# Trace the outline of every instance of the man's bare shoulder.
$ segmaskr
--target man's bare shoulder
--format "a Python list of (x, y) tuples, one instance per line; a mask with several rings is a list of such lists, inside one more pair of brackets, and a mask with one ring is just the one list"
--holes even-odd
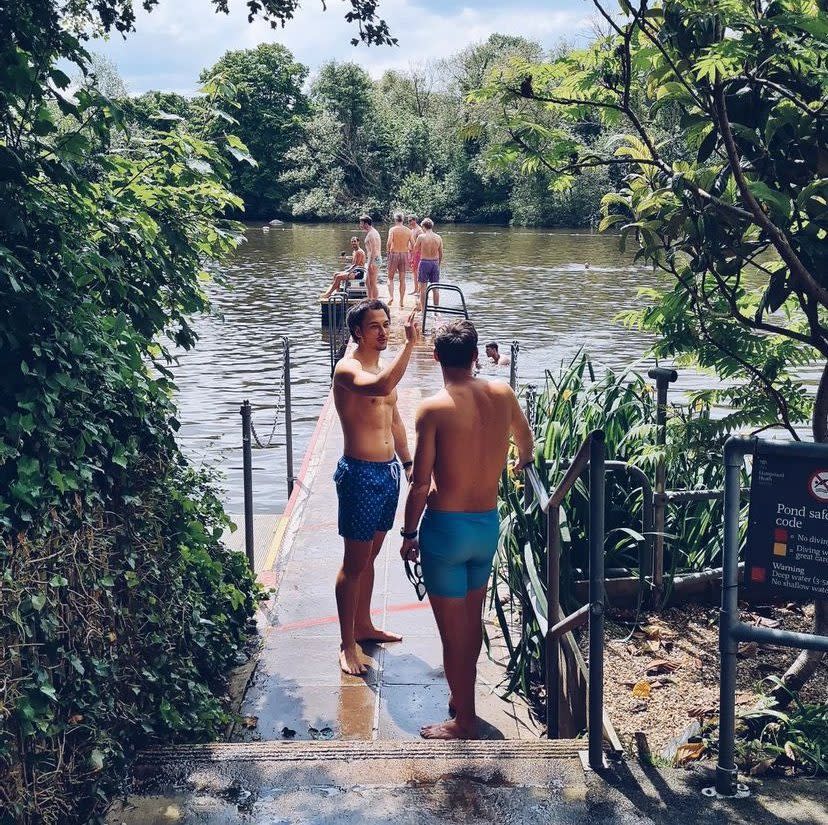
[(361, 362), (351, 354), (346, 353), (337, 363), (334, 370), (334, 379), (339, 375), (348, 374), (354, 374), (363, 370), (363, 366)]
[(485, 381), (486, 387), (486, 391), (492, 396), (505, 403), (512, 403), (515, 396), (514, 392), (509, 384), (499, 380), (493, 380), (491, 381)]
[(451, 398), (445, 390), (440, 391), (422, 400), (417, 409), (417, 420), (425, 420), (432, 419), (441, 412), (451, 408), (452, 404)]

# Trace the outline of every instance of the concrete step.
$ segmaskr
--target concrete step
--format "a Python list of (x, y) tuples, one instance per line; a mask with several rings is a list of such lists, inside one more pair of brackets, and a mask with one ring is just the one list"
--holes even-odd
[(142, 753), (136, 767), (136, 790), (125, 803), (113, 809), (107, 821), (112, 825), (222, 825), (278, 823), (387, 823), (391, 825), (454, 822), (503, 822), (532, 825), (578, 822), (585, 812), (586, 792), (582, 767), (576, 754), (585, 744), (575, 740), (535, 741), (504, 740), (457, 742), (396, 741), (350, 742), (341, 741), (222, 743), (161, 748)]

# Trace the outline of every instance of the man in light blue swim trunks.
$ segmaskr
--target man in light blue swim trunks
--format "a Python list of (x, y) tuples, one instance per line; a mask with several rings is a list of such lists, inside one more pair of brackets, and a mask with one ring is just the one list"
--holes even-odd
[(472, 367), (478, 356), (476, 331), (470, 320), (459, 320), (438, 329), (433, 351), (442, 368), (445, 388), (421, 403), (416, 416), (417, 439), (413, 473), (406, 504), (401, 556), (410, 562), (420, 560), (422, 573), (443, 644), (444, 668), (451, 692), (448, 708), (455, 718), (420, 729), (424, 738), (453, 739), (477, 738), (479, 722), (475, 709), (476, 664), (482, 647), (482, 611), (499, 535), (497, 504), (498, 481), (506, 463), (511, 435), (518, 449), (517, 466), (522, 468), (533, 459), (533, 434), (512, 389), (504, 382), (490, 382), (473, 376)]
[(365, 300), (348, 311), (347, 323), (357, 347), (337, 363), (333, 378), (334, 401), (344, 434), (344, 453), (334, 473), (339, 507), (338, 519), (339, 533), (344, 538), (344, 559), (336, 581), (336, 596), (341, 635), (340, 666), (347, 674), (362, 675), (368, 670), (358, 643), (400, 641), (401, 636), (373, 627), (370, 608), (374, 577), (374, 564), (388, 529), (392, 526), (398, 502), (401, 471), (410, 474), (411, 462), (404, 425), (397, 409), (397, 385), (403, 376), (419, 334), (413, 311), (404, 324), (405, 344), (388, 365), (380, 364), (380, 355), (388, 345), (391, 324), (388, 307), (380, 300)]

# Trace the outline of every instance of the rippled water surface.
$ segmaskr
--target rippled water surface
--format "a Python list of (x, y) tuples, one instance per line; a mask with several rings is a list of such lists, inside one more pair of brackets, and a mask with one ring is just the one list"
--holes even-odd
[[(329, 387), (329, 348), (321, 330), (317, 296), (326, 287), (352, 234), (363, 234), (346, 225), (290, 224), (265, 232), (254, 226), (226, 269), (225, 284), (211, 287), (214, 314), (195, 321), (201, 338), (195, 350), (183, 354), (176, 370), (184, 447), (191, 456), (224, 472), (225, 501), (231, 513), (241, 513), (240, 401), (248, 397), (254, 408), (254, 421), (262, 438), (269, 436), (274, 412), (264, 408), (276, 404), (281, 370), (281, 336), (290, 336), (293, 368), (293, 424), (297, 470)], [(618, 368), (634, 364), (645, 370), (650, 363), (640, 360), (649, 342), (639, 333), (623, 328), (615, 319), (619, 312), (636, 306), (638, 287), (669, 283), (664, 277), (632, 262), (632, 256), (621, 254), (616, 238), (574, 231), (534, 230), (465, 225), (437, 227), (444, 239), (445, 254), (442, 281), (460, 285), (483, 340), (520, 341), (519, 379), (523, 382), (541, 378), (546, 368), (555, 368), (585, 347), (598, 363)], [(255, 510), (260, 513), (281, 511), (286, 499), (285, 452), (281, 449), (253, 451)], [(678, 388), (696, 383), (699, 379), (684, 375)], [(284, 431), (281, 420), (275, 433), (282, 444)], [(380, 293), (385, 298), (384, 273), (380, 275)], [(384, 239), (388, 227), (379, 227)]]

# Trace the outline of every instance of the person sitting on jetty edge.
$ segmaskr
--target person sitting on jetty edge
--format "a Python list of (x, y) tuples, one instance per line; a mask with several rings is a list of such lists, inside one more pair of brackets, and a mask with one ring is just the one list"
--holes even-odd
[(434, 357), (443, 369), (444, 389), (421, 402), (416, 415), (417, 438), (413, 472), (405, 508), (401, 557), (419, 563), (442, 641), (444, 669), (450, 689), (449, 714), (455, 718), (421, 728), (420, 734), (427, 739), (474, 739), (480, 734), (475, 705), (476, 666), (483, 641), (482, 612), (499, 536), (497, 505), (498, 484), (508, 455), (511, 434), (518, 448), (517, 468), (522, 468), (533, 461), (533, 433), (513, 391), (508, 384), (473, 377), (472, 366), (478, 357), (478, 338), (474, 325), (464, 318), (441, 327), (435, 336)]
[(419, 327), (412, 312), (404, 323), (405, 344), (389, 365), (380, 365), (380, 355), (387, 347), (390, 329), (390, 313), (386, 304), (376, 299), (363, 301), (348, 312), (347, 323), (357, 347), (337, 363), (333, 378), (334, 401), (344, 435), (344, 453), (334, 473), (339, 508), (338, 519), (339, 534), (344, 540), (344, 559), (336, 580), (336, 596), (341, 635), (340, 666), (345, 673), (361, 675), (368, 671), (360, 656), (358, 642), (393, 642), (401, 640), (401, 636), (375, 628), (371, 618), (370, 608), (374, 579), (374, 563), (388, 530), (393, 524), (399, 496), (400, 472), (398, 455), (408, 478), (412, 464), (405, 428), (397, 408), (397, 385), (403, 376), (419, 336)]
[(341, 284), (355, 277), (355, 270), (360, 269), (365, 270), (366, 262), (366, 253), (360, 248), (358, 237), (352, 237), (350, 241), (352, 252), (352, 264), (346, 269), (336, 273), (330, 286), (327, 291), (321, 294), (321, 299), (327, 299), (336, 291), (340, 288)]

